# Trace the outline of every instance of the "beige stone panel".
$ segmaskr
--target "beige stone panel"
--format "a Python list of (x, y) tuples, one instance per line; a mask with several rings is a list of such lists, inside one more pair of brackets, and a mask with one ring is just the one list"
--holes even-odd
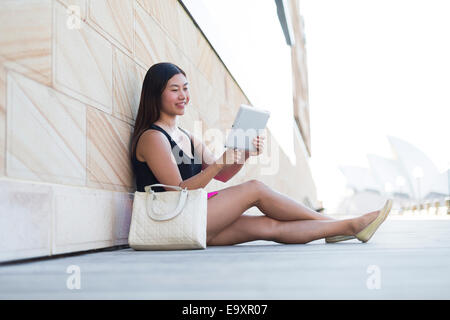
[(139, 5), (159, 23), (162, 28), (171, 38), (171, 39), (177, 43), (179, 39), (183, 36), (183, 30), (180, 25), (179, 12), (178, 7), (181, 7), (177, 0), (137, 0), (137, 4)]
[(244, 103), (245, 104), (251, 104), (249, 100), (244, 93), (239, 85), (232, 77), (228, 72), (225, 76), (225, 95), (227, 103), (237, 112), (239, 108), (240, 104)]
[(229, 108), (228, 104), (223, 103), (219, 104), (219, 120), (218, 125), (219, 129), (223, 132), (224, 136), (226, 132), (231, 129), (235, 116), (235, 115), (234, 111)]
[(88, 107), (87, 116), (87, 164), (88, 178), (87, 185), (103, 189), (119, 191), (127, 191), (132, 192), (134, 187), (131, 163), (129, 157), (129, 150), (131, 139), (132, 127), (128, 124), (94, 108)]
[(256, 159), (257, 163), (255, 164), (253, 164), (247, 160), (247, 165), (246, 178), (249, 179), (257, 179), (263, 181), (264, 181), (263, 176), (262, 174), (261, 176), (261, 168), (263, 165), (262, 160), (262, 155), (258, 156), (252, 157)]
[(235, 114), (236, 114), (239, 108), (240, 103), (243, 103), (241, 98), (240, 100), (239, 90), (240, 92), (240, 90), (236, 83), (229, 73), (225, 73), (225, 99), (228, 106), (234, 115)]
[(190, 104), (191, 104), (193, 108), (197, 109), (198, 112), (200, 112), (199, 106), (202, 104), (202, 99), (204, 99), (204, 97), (202, 89), (202, 82), (200, 78), (199, 80), (200, 75), (198, 71), (194, 70), (189, 74), (188, 82), (189, 82)]
[(206, 39), (201, 35), (198, 37), (197, 48), (192, 58), (194, 63), (198, 69), (206, 78), (211, 84), (215, 82), (214, 75), (214, 64), (217, 63), (218, 59), (216, 61), (216, 54)]
[(196, 90), (197, 86), (195, 84), (195, 75), (196, 73), (195, 68), (191, 62), (185, 57), (181, 55), (181, 61), (177, 65), (185, 72), (188, 83), (190, 102), (185, 110), (185, 114), (179, 118), (180, 124), (183, 126), (181, 127), (193, 132), (196, 127), (200, 128), (202, 124), (195, 122), (201, 121), (198, 108), (196, 107), (198, 94)]
[(218, 106), (218, 110), (219, 120), (216, 125), (223, 133), (225, 138), (227, 137), (230, 131), (238, 111), (239, 107), (239, 102), (231, 102), (227, 100), (227, 101), (221, 103), (217, 102)]
[(54, 49), (54, 87), (73, 96), (81, 101), (94, 106), (109, 113), (112, 113), (112, 45), (83, 21), (80, 22), (80, 28), (68, 28), (67, 23), (68, 15), (65, 7), (58, 2), (55, 2), (55, 26)]
[(182, 54), (179, 57), (180, 60), (177, 65), (186, 73), (187, 80), (188, 80), (190, 86), (191, 79), (194, 77), (195, 73), (195, 67), (192, 63), (187, 57)]
[(221, 104), (225, 101), (225, 75), (228, 71), (226, 70), (224, 66), (216, 56), (215, 58), (212, 67), (212, 77), (213, 81), (210, 84), (212, 85), (214, 92), (214, 96), (218, 98)]
[(87, 0), (56, 0), (65, 6), (70, 14), (72, 14), (78, 17), (80, 17), (81, 20), (86, 21), (86, 16), (87, 12), (86, 5)]
[(6, 149), (6, 69), (1, 60), (0, 61), (0, 176), (5, 175)]
[(113, 52), (113, 115), (134, 125), (139, 105), (143, 81), (146, 73), (146, 70), (139, 66), (130, 58), (119, 50), (115, 49)]
[(111, 195), (113, 199), (114, 203), (114, 211), (113, 209), (114, 217), (113, 233), (114, 237), (114, 245), (119, 245), (128, 244), (128, 237), (130, 228), (132, 213), (132, 209), (134, 197), (134, 193), (121, 193), (113, 192)]
[(184, 64), (179, 66), (185, 71), (188, 83), (189, 92), (190, 98), (190, 103), (193, 107), (197, 108), (201, 95), (199, 80), (198, 79), (199, 73), (195, 68), (190, 61), (184, 60)]
[[(273, 175), (277, 177), (276, 182), (277, 182), (276, 187), (277, 188), (279, 192), (281, 192), (285, 194), (289, 194), (288, 184), (290, 180), (294, 180), (296, 175), (295, 172), (294, 167), (290, 164), (290, 160), (285, 156), (284, 151), (282, 154), (281, 151), (279, 155), (280, 165), (278, 171)], [(291, 171), (290, 174), (286, 174), (290, 171)]]
[(29, 183), (22, 183), (6, 179), (0, 179), (0, 262), (49, 255), (50, 253), (50, 239), (52, 212), (52, 192), (51, 187), (44, 185)]
[(193, 108), (197, 109), (201, 119), (207, 127), (217, 127), (220, 119), (219, 114), (219, 110), (220, 106), (217, 97), (214, 92), (213, 88), (203, 75), (197, 70), (193, 68), (193, 73), (189, 80), (190, 85), (191, 101)]
[(236, 99), (234, 107), (237, 111), (238, 110), (240, 105), (243, 104), (252, 105), (249, 100), (241, 89), (238, 85), (236, 85), (234, 90), (236, 91), (235, 96)]
[(8, 66), (26, 74), (36, 80), (46, 84), (51, 84), (51, 75), (52, 65), (51, 61), (52, 15), (52, 4), (51, 0), (4, 0), (0, 2), (0, 55), (9, 62)]
[(274, 138), (270, 130), (267, 130), (265, 134), (266, 138), (265, 148), (263, 153), (258, 156), (251, 157), (246, 161), (250, 167), (256, 166), (250, 173), (252, 177), (260, 180), (266, 183), (271, 186), (277, 186), (274, 184), (274, 180), (278, 180), (278, 177), (284, 174), (288, 177), (292, 177), (292, 173), (289, 171), (292, 166), (288, 165), (289, 166), (284, 165), (280, 162), (283, 157), (285, 157), (282, 152), (283, 152), (278, 144)]
[[(183, 116), (179, 117), (178, 122), (179, 120), (179, 126), (184, 129), (188, 130), (189, 132), (194, 133), (194, 131), (196, 127), (196, 122), (201, 121), (198, 112), (198, 110), (191, 105), (189, 105), (185, 108), (185, 112)], [(197, 128), (201, 126), (201, 124), (197, 124)]]
[(7, 76), (7, 160), (6, 171), (8, 176), (18, 178), (66, 184), (85, 185), (86, 175), (86, 114), (85, 105), (52, 89), (11, 71)]
[(193, 62), (197, 59), (193, 59), (193, 55), (197, 49), (200, 33), (192, 21), (177, 0), (137, 0), (137, 7), (141, 10), (152, 16), (159, 26), (170, 39), (180, 50), (180, 54), (182, 53), (187, 58)]
[(180, 37), (177, 39), (175, 39), (175, 43), (179, 46), (186, 57), (197, 67), (198, 67), (196, 62), (198, 62), (201, 50), (200, 52), (199, 48), (200, 38), (203, 37), (199, 29), (197, 28), (192, 20), (181, 5), (179, 5), (176, 10), (178, 11), (178, 26), (180, 29)]
[(199, 102), (197, 106), (198, 108), (201, 119), (210, 127), (215, 127), (219, 119), (219, 110), (220, 106), (217, 100), (214, 96), (213, 87), (203, 78), (199, 76), (199, 81), (201, 92)]
[(277, 148), (277, 152), (269, 150), (271, 159), (270, 158), (270, 163), (264, 163), (259, 166), (259, 173), (254, 172), (253, 174), (258, 176), (258, 179), (269, 185), (273, 189), (284, 194), (301, 203), (306, 204), (305, 199), (313, 204), (317, 202), (315, 191), (315, 186), (311, 176), (310, 168), (302, 151), (298, 149), (299, 137), (295, 137), (296, 164), (292, 165), (289, 159), (279, 146), (277, 142), (272, 140), (274, 139), (269, 130), (267, 134), (268, 144), (266, 147)]
[(98, 31), (119, 44), (125, 50), (131, 55), (133, 51), (133, 39), (134, 17), (133, 9), (134, 7), (133, 1), (127, 0), (90, 0), (89, 3), (88, 17), (87, 21), (93, 25)]
[(215, 77), (215, 70), (217, 65), (223, 65), (211, 46), (201, 32), (196, 26), (184, 9), (183, 9), (181, 5), (177, 7), (179, 21), (178, 26), (181, 30), (181, 37), (177, 38), (175, 41), (182, 50), (188, 59), (190, 59), (196, 67), (212, 85), (216, 80)]
[(296, 169), (299, 176), (302, 180), (301, 189), (302, 195), (309, 198), (312, 203), (316, 206), (319, 206), (317, 199), (317, 190), (316, 185), (313, 178), (311, 168), (309, 162), (309, 158), (306, 149), (306, 147), (298, 129), (294, 127), (294, 150), (296, 157), (296, 163), (297, 161)]
[(54, 228), (54, 240), (52, 246), (52, 254), (57, 254), (108, 247), (116, 245), (127, 244), (128, 233), (131, 219), (132, 203), (132, 194), (119, 192), (115, 192), (86, 188), (80, 188), (61, 186), (54, 186), (54, 213), (55, 217)]
[(138, 62), (147, 69), (153, 64), (161, 62), (174, 62), (176, 63), (182, 59), (180, 57), (181, 53), (180, 51), (161, 28), (152, 16), (151, 16), (138, 5), (135, 8), (135, 55)]
[(172, 56), (173, 60), (169, 61), (173, 63), (183, 70), (186, 74), (186, 78), (190, 84), (190, 78), (192, 77), (193, 71), (194, 66), (192, 64), (182, 53), (178, 47), (174, 47), (175, 52)]

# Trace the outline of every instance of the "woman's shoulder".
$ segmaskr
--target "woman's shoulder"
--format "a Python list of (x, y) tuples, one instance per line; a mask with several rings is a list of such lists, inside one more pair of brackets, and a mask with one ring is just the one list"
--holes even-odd
[(170, 148), (170, 143), (164, 133), (156, 129), (146, 129), (140, 136), (137, 142), (136, 149), (136, 154), (137, 158), (143, 158), (143, 151), (147, 150), (151, 150), (159, 146), (169, 146)]
[(149, 143), (156, 141), (167, 140), (167, 139), (164, 133), (161, 131), (157, 129), (153, 128), (149, 128), (142, 133), (139, 139), (139, 141), (147, 142), (151, 142)]
[(139, 137), (139, 141), (140, 140), (145, 137), (152, 136), (157, 136), (162, 135), (164, 136), (162, 132), (153, 128), (150, 128), (143, 130)]

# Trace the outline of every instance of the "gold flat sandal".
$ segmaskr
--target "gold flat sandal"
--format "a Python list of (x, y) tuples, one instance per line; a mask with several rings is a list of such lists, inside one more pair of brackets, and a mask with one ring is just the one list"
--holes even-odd
[(335, 243), (337, 242), (349, 240), (356, 239), (356, 237), (351, 235), (336, 235), (338, 236), (333, 236), (325, 238), (326, 243)]
[(366, 242), (371, 238), (378, 228), (384, 221), (387, 217), (391, 210), (392, 209), (393, 201), (392, 199), (388, 199), (385, 205), (376, 219), (371, 223), (364, 229), (357, 234), (356, 233), (356, 238), (361, 241), (365, 243)]
[[(388, 199), (385, 204), (383, 208), (381, 210), (377, 218), (368, 226), (362, 231), (357, 234), (360, 234), (376, 221), (379, 217), (383, 217), (383, 218), (376, 228), (373, 231), (372, 235), (365, 241), (362, 241), (366, 238), (364, 238), (364, 234), (360, 235), (363, 237), (358, 238), (358, 236), (359, 235), (354, 236), (350, 235), (341, 235), (333, 236), (325, 238), (326, 243), (334, 243), (349, 240), (356, 239), (357, 237), (360, 241), (367, 242), (376, 230), (381, 223), (386, 219), (392, 207), (393, 202), (392, 199)], [(388, 209), (387, 211), (382, 211), (385, 210)]]

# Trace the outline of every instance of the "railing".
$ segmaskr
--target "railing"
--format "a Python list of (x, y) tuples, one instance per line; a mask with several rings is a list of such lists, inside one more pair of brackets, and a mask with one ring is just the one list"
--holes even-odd
[(442, 216), (446, 215), (450, 215), (450, 198), (446, 198), (445, 200), (425, 201), (415, 204), (401, 206), (399, 209), (395, 210), (397, 214), (404, 215), (402, 214), (415, 215), (438, 215)]

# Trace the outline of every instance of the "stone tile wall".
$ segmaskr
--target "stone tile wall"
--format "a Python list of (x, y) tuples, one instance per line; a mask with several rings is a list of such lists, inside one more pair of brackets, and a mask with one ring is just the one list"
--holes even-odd
[[(147, 70), (152, 64), (163, 61), (173, 61), (185, 70), (189, 79), (193, 106), (179, 122), (182, 127), (195, 133), (195, 121), (202, 121), (201, 136), (210, 128), (217, 128), (224, 131), (230, 127), (238, 106), (249, 101), (178, 1), (174, 0), (1, 0), (0, 6), (0, 122), (0, 261), (5, 261), (58, 254), (127, 244), (134, 189), (134, 181), (128, 151), (139, 101), (142, 82)], [(260, 180), (300, 201), (306, 197), (315, 202), (315, 188), (303, 149), (297, 146), (303, 142), (296, 139), (296, 151), (299, 161), (294, 167), (281, 151), (276, 160), (279, 169), (268, 175), (260, 175), (264, 168), (260, 165), (248, 165), (226, 184), (214, 180), (207, 187), (207, 191), (217, 190), (255, 178)], [(205, 139), (206, 143), (216, 152), (212, 145)], [(258, 212), (250, 209), (249, 214)], [(267, 139), (272, 139), (269, 131)]]

